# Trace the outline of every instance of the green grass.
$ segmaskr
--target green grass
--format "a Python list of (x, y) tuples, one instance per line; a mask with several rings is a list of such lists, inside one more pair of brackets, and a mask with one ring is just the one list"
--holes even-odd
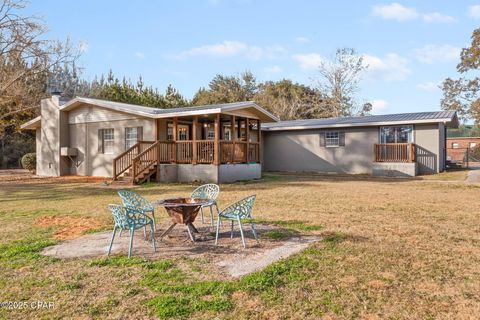
[(324, 227), (321, 225), (309, 223), (305, 221), (295, 220), (257, 220), (254, 222), (259, 223), (267, 223), (272, 224), (290, 229), (294, 231), (318, 231), (323, 229)]

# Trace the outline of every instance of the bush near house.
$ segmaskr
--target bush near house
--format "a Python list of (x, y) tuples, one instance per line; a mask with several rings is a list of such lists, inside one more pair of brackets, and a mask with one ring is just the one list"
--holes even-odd
[(36, 154), (34, 153), (27, 153), (22, 157), (21, 162), (23, 168), (28, 170), (33, 173), (36, 169)]

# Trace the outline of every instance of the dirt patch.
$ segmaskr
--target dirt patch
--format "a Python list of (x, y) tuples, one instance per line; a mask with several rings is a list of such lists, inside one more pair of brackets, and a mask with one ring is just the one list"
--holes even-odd
[(54, 233), (53, 238), (59, 240), (75, 239), (84, 234), (86, 231), (100, 228), (105, 224), (100, 220), (94, 218), (88, 217), (57, 216), (48, 216), (46, 217), (42, 217), (36, 220), (36, 225), (43, 227), (56, 227), (59, 229)]

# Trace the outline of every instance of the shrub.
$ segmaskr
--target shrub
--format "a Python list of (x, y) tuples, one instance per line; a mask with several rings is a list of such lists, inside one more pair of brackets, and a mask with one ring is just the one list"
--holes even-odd
[(35, 172), (36, 168), (36, 154), (34, 153), (27, 153), (22, 157), (21, 162), (23, 168), (28, 170), (31, 172)]

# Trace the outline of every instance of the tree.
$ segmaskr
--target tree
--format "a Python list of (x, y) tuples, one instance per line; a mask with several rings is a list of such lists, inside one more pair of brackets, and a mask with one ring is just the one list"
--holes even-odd
[(320, 77), (317, 79), (318, 83), (318, 88), (327, 98), (329, 103), (328, 108), (331, 109), (331, 114), (327, 116), (339, 117), (366, 114), (368, 111), (369, 104), (365, 104), (360, 107), (355, 100), (355, 95), (358, 91), (362, 73), (368, 66), (364, 64), (362, 56), (358, 55), (354, 49), (348, 48), (343, 48), (337, 50), (333, 58), (329, 60), (322, 60), (319, 69)]
[(321, 92), (308, 86), (284, 79), (278, 82), (268, 81), (259, 85), (259, 89), (254, 98), (255, 101), (278, 117), (282, 120), (288, 120), (308, 118), (318, 118), (325, 117), (325, 111), (328, 104)]
[[(18, 157), (34, 149), (34, 137), (32, 133), (18, 132), (19, 125), (34, 117), (39, 112), (40, 100), (46, 96), (48, 80), (59, 66), (69, 66), (78, 58), (79, 50), (68, 40), (64, 42), (48, 40), (44, 38), (45, 27), (42, 21), (34, 17), (22, 15), (22, 10), (26, 7), (26, 2), (19, 0), (0, 0), (0, 148), (0, 166), (18, 166)], [(22, 150), (22, 154), (18, 154), (18, 150)]]
[(208, 89), (202, 88), (199, 89), (192, 100), (192, 105), (203, 105), (253, 100), (254, 96), (258, 89), (255, 78), (251, 72), (247, 71), (238, 76), (226, 76), (218, 74), (211, 80), (208, 86)]
[[(464, 76), (457, 79), (448, 78), (442, 83), (443, 97), (441, 100), (441, 107), (445, 110), (453, 110), (458, 112), (459, 117), (463, 120), (473, 119), (476, 123), (480, 123), (480, 77), (469, 78)], [(461, 74), (463, 74), (480, 69), (480, 28), (473, 31), (471, 38), (471, 43), (469, 47), (461, 49), (460, 62), (457, 66), (457, 71)]]

